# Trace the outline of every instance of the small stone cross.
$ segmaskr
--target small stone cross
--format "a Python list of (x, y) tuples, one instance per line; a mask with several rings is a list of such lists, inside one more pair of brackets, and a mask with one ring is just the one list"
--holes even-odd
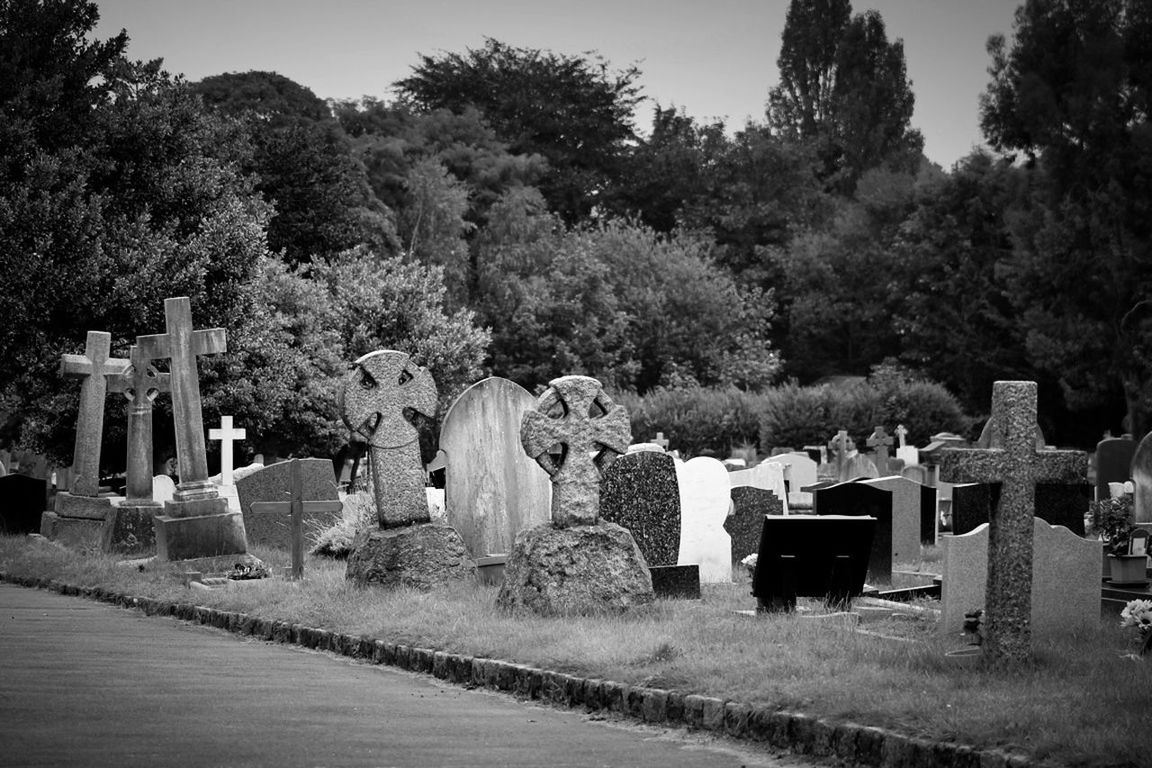
[(129, 402), (128, 409), (127, 460), (126, 473), (126, 505), (147, 505), (152, 503), (152, 455), (153, 441), (152, 418), (153, 402), (158, 395), (170, 391), (169, 375), (159, 373), (143, 357), (138, 345), (132, 345), (130, 351), (130, 366), (119, 376), (111, 381), (114, 390), (123, 394)]
[[(599, 486), (602, 472), (617, 455), (625, 452), (631, 440), (630, 421), (624, 408), (614, 403), (596, 379), (584, 376), (566, 376), (552, 380), (547, 390), (539, 397), (535, 409), (524, 413), (521, 429), (521, 441), (527, 454), (549, 474), (553, 483), (552, 522), (557, 528), (596, 524), (599, 513)], [(558, 443), (562, 449), (559, 460), (554, 459), (548, 450)]]
[(951, 483), (974, 482), (1002, 484), (999, 502), (990, 519), (988, 571), (985, 605), (986, 628), (985, 653), (995, 661), (1023, 662), (1031, 658), (1031, 626), (1032, 546), (1035, 485), (1040, 482), (1078, 483), (1085, 481), (1088, 455), (1080, 450), (1037, 450), (1036, 436), (1037, 383), (1024, 381), (999, 381), (994, 383), (988, 448), (946, 448), (941, 451), (940, 478)]
[(899, 424), (894, 431), (894, 433), (898, 441), (898, 448), (906, 448), (906, 440), (907, 430), (903, 424)]
[(221, 440), (221, 481), (224, 486), (233, 485), (233, 472), (234, 466), (233, 441), (246, 439), (246, 430), (242, 428), (234, 428), (232, 416), (221, 416), (220, 428), (211, 428), (208, 435), (210, 440)]
[(658, 431), (655, 438), (650, 441), (654, 444), (658, 445), (666, 451), (669, 445), (669, 440), (665, 438), (663, 432)]
[(430, 522), (425, 486), (425, 477), (418, 444), (419, 433), (405, 415), (406, 408), (432, 418), (439, 398), (435, 382), (427, 370), (412, 363), (407, 353), (391, 350), (381, 350), (363, 356), (356, 361), (345, 379), (339, 397), (339, 406), (345, 425), (368, 438), (370, 463), (380, 526), (386, 528)]
[(131, 361), (109, 357), (111, 336), (108, 332), (88, 331), (84, 355), (63, 354), (60, 369), (62, 375), (82, 379), (79, 409), (77, 419), (73, 462), (74, 480), (70, 490), (73, 495), (95, 497), (99, 495), (99, 471), (105, 399), (109, 380), (121, 375)]
[(179, 501), (219, 497), (208, 476), (197, 361), (198, 356), (226, 352), (226, 337), (224, 328), (194, 330), (189, 297), (177, 297), (165, 299), (166, 333), (136, 337), (141, 356), (145, 360), (168, 359), (176, 441), (177, 459), (180, 469), (180, 481), (173, 499)]
[(877, 468), (881, 477), (887, 476), (889, 471), (889, 451), (890, 447), (893, 443), (892, 437), (887, 434), (883, 426), (876, 426), (873, 433), (866, 439), (866, 444), (875, 451)]
[(828, 448), (833, 455), (836, 467), (836, 478), (841, 481), (845, 480), (845, 475), (848, 462), (849, 440), (847, 430), (839, 430), (837, 434), (828, 444)]

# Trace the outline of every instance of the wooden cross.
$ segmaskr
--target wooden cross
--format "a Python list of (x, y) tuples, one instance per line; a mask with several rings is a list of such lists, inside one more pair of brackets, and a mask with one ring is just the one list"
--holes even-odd
[[(521, 441), (525, 451), (550, 475), (553, 485), (552, 524), (561, 528), (574, 525), (595, 524), (599, 513), (599, 485), (602, 472), (617, 455), (625, 452), (631, 440), (630, 421), (624, 408), (614, 403), (596, 379), (583, 376), (567, 376), (552, 380), (548, 388), (538, 399), (535, 409), (525, 412), (521, 424)], [(548, 450), (559, 443), (562, 450), (558, 461)]]
[(114, 390), (123, 394), (129, 402), (128, 409), (127, 457), (126, 476), (126, 504), (138, 506), (152, 504), (152, 454), (153, 440), (152, 417), (153, 403), (158, 394), (170, 392), (169, 375), (157, 372), (142, 355), (138, 345), (132, 345), (130, 351), (130, 364), (121, 375), (111, 380), (110, 384)]
[(224, 353), (227, 347), (224, 328), (194, 330), (189, 298), (185, 297), (165, 299), (166, 333), (137, 337), (141, 355), (144, 360), (168, 359), (176, 441), (177, 460), (180, 468), (180, 480), (174, 498), (179, 501), (197, 498), (214, 498), (218, 495), (208, 476), (197, 363), (196, 356)]
[(246, 430), (242, 428), (237, 429), (233, 427), (233, 416), (221, 416), (220, 428), (209, 429), (209, 439), (221, 441), (221, 465), (222, 485), (233, 485), (234, 458), (233, 453), (233, 441), (246, 439)]
[(876, 426), (873, 433), (866, 440), (866, 444), (875, 451), (877, 468), (881, 477), (887, 476), (889, 471), (889, 449), (893, 442), (892, 437), (886, 434), (884, 426)]
[(120, 376), (131, 361), (109, 357), (111, 336), (108, 332), (88, 331), (84, 355), (63, 354), (60, 369), (62, 375), (81, 379), (80, 405), (77, 418), (73, 465), (75, 479), (70, 491), (75, 495), (95, 497), (99, 495), (99, 470), (105, 398), (109, 379)]
[(1036, 483), (1040, 482), (1083, 483), (1087, 470), (1087, 454), (1081, 451), (1065, 450), (1038, 450), (1036, 443), (1037, 383), (1022, 381), (999, 381), (994, 383), (989, 448), (946, 448), (941, 451), (940, 478), (951, 483), (977, 482), (1001, 484), (999, 503), (992, 513), (989, 532), (988, 575), (984, 610), (986, 619), (985, 652), (990, 659), (1023, 662), (1031, 658), (1031, 604), (1034, 497)]
[(288, 571), (288, 578), (301, 579), (303, 574), (304, 551), (303, 519), (306, 514), (317, 514), (339, 512), (343, 510), (343, 503), (337, 500), (317, 501), (307, 501), (303, 499), (303, 480), (298, 458), (289, 462), (289, 488), (287, 500), (272, 502), (267, 501), (253, 502), (251, 506), (251, 514), (256, 515), (268, 514), (282, 516), (287, 512), (289, 517), (292, 565)]

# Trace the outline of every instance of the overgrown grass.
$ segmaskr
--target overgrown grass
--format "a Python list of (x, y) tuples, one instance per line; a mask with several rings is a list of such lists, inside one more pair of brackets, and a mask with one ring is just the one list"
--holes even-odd
[[(734, 612), (755, 606), (744, 572), (737, 568), (735, 585), (706, 585), (702, 601), (658, 601), (651, 607), (628, 616), (551, 618), (505, 615), (494, 608), (496, 588), (461, 584), (429, 592), (359, 588), (344, 581), (344, 564), (317, 557), (307, 560), (305, 582), (295, 585), (277, 580), (240, 589), (192, 593), (171, 570), (126, 568), (107, 557), (88, 557), (22, 538), (4, 537), (0, 539), (0, 568), (10, 573), (52, 578), (83, 586), (101, 586), (132, 594), (189, 602), (441, 650), (505, 659), (575, 674), (725, 698), (884, 727), (939, 740), (954, 740), (975, 746), (1015, 748), (1076, 766), (1148, 766), (1152, 735), (1152, 661), (1138, 663), (1121, 656), (1132, 649), (1131, 638), (1109, 621), (1093, 632), (1038, 644), (1035, 664), (1020, 670), (991, 669), (945, 657), (945, 651), (962, 645), (960, 638), (942, 638), (927, 622), (891, 619), (864, 627), (873, 634), (850, 632), (822, 619), (796, 616), (746, 617)], [(285, 552), (259, 549), (253, 553), (275, 567), (288, 564)], [(897, 634), (916, 642), (878, 637)]]

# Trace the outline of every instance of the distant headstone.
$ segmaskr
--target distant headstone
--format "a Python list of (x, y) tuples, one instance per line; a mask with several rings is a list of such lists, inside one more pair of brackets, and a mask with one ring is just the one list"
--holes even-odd
[(1131, 479), (1132, 462), (1137, 446), (1131, 435), (1126, 434), (1118, 438), (1106, 437), (1097, 444), (1095, 455), (1096, 499), (1109, 499), (1108, 487), (1111, 482), (1125, 482)]
[(845, 482), (815, 491), (815, 504), (818, 516), (864, 516), (874, 518), (875, 522), (871, 552), (868, 561), (868, 583), (890, 584), (892, 571), (893, 500), (891, 491), (867, 485), (861, 482)]
[(773, 461), (765, 461), (751, 468), (733, 471), (729, 475), (729, 480), (732, 488), (741, 487), (753, 487), (771, 491), (780, 499), (784, 514), (788, 514), (788, 490), (785, 479), (786, 465)]
[(864, 585), (872, 547), (872, 536), (876, 521), (870, 517), (792, 515), (764, 517), (756, 567), (753, 577), (753, 591), (761, 610), (788, 610), (795, 606), (795, 598), (799, 596), (827, 598), (831, 603), (842, 604), (861, 593)]
[(911, 467), (919, 465), (919, 450), (914, 446), (906, 446), (906, 440), (907, 430), (902, 424), (897, 426), (894, 432), (898, 441), (898, 445), (895, 456), (903, 462), (905, 467)]
[[(1086, 483), (1072, 484), (1037, 483), (1034, 494), (1036, 515), (1051, 525), (1059, 525), (1067, 528), (1078, 536), (1085, 536), (1084, 520), (1093, 488)], [(991, 519), (991, 511), (999, 500), (999, 484), (959, 484), (952, 487), (952, 533), (956, 535), (967, 533)]]
[(535, 398), (521, 386), (507, 379), (491, 377), (472, 385), (455, 400), (442, 421), (439, 443), (445, 462), (445, 511), (448, 521), (460, 534), (473, 558), (510, 552), (517, 532), (548, 522), (550, 518), (551, 486), (547, 473), (525, 453), (520, 441), (520, 428), (523, 415), (535, 406)]
[[(291, 513), (292, 469), (295, 464), (300, 477), (300, 499), (303, 504), (302, 526), (306, 536), (314, 539), (319, 532), (339, 522), (342, 516), (342, 504), (339, 499), (333, 466), (331, 460), (316, 458), (306, 458), (276, 463), (250, 473), (235, 483), (249, 543), (276, 547), (288, 551), (292, 545)], [(310, 548), (314, 541), (305, 543)]]
[(927, 485), (929, 478), (928, 468), (917, 465), (906, 465), (901, 471), (900, 475), (922, 485)]
[(234, 459), (233, 452), (233, 441), (246, 439), (246, 430), (242, 428), (234, 428), (232, 416), (221, 416), (220, 427), (210, 429), (208, 435), (209, 439), (215, 441), (221, 441), (221, 484), (227, 486), (233, 484)]
[(1134, 485), (1134, 521), (1138, 523), (1147, 523), (1152, 522), (1152, 431), (1139, 442), (1131, 462), (1131, 478)]
[(936, 488), (918, 483), (920, 490), (921, 505), (920, 509), (921, 531), (921, 544), (936, 545), (939, 539), (940, 515)]
[(866, 441), (867, 446), (874, 450), (874, 462), (880, 477), (886, 477), (890, 475), (889, 456), (893, 442), (893, 438), (887, 434), (883, 426), (877, 425)]
[(890, 476), (881, 478), (865, 480), (863, 484), (889, 491), (892, 495), (892, 545), (891, 558), (893, 563), (914, 563), (920, 561), (921, 527), (921, 502), (922, 488), (919, 484), (900, 476)]
[(811, 493), (801, 489), (814, 484), (818, 481), (818, 464), (805, 453), (790, 452), (774, 455), (770, 461), (778, 463), (785, 465), (785, 480), (787, 484), (789, 511), (808, 510), (812, 509), (812, 500)]
[(731, 539), (724, 526), (731, 502), (730, 495), (731, 488), (727, 471), (720, 461), (708, 457), (697, 457), (676, 465), (681, 511), (681, 534), (677, 564), (686, 565), (694, 563), (700, 565), (700, 578), (703, 583), (726, 583), (731, 581)]
[(46, 502), (47, 484), (44, 480), (17, 474), (8, 474), (0, 478), (0, 533), (12, 535), (35, 533), (40, 530), (41, 518)]
[(767, 515), (779, 516), (785, 514), (782, 500), (772, 491), (752, 486), (738, 486), (731, 489), (732, 511), (725, 519), (724, 527), (731, 539), (731, 561), (735, 563), (758, 551), (760, 539), (763, 528), (763, 518)]
[(171, 500), (174, 496), (176, 488), (175, 482), (170, 475), (158, 475), (153, 477), (152, 482), (152, 498), (157, 502), (162, 503)]
[(681, 537), (681, 512), (675, 460), (669, 454), (652, 452), (638, 452), (618, 457), (605, 471), (600, 488), (600, 516), (603, 520), (620, 525), (630, 531), (650, 567), (676, 565)]
[[(1092, 630), (1098, 625), (1100, 614), (1100, 547), (1098, 542), (1077, 537), (1062, 526), (1051, 526), (1039, 518), (1033, 518), (1033, 563), (1029, 623), (1038, 636), (1049, 637), (1080, 630)], [(965, 613), (984, 607), (988, 576), (989, 524), (983, 524), (973, 531), (960, 535), (942, 536), (943, 562), (940, 629), (944, 633), (957, 633), (962, 630)]]

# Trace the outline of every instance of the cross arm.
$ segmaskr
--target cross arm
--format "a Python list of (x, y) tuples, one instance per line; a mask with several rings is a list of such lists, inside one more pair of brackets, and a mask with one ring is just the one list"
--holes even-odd
[(1086, 452), (1077, 450), (1045, 450), (1037, 453), (1037, 459), (1034, 465), (1034, 479), (1038, 482), (1051, 483), (1074, 484), (1085, 482), (1088, 468), (1088, 457)]
[(939, 468), (940, 480), (951, 483), (975, 482), (980, 483), (997, 483), (1003, 480), (1005, 452), (1000, 449), (947, 448), (940, 451)]

